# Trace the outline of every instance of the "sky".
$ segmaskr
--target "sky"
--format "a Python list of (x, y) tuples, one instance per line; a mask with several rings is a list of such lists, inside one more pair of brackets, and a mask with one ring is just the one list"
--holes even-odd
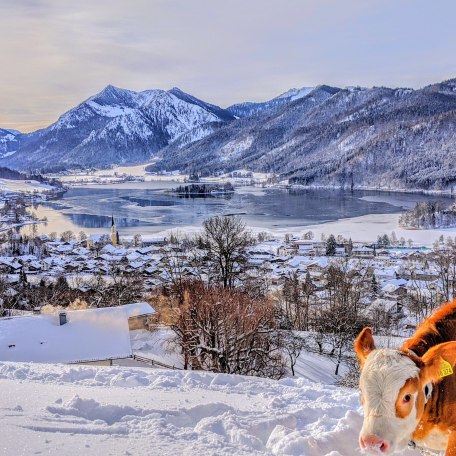
[(268, 100), (291, 88), (324, 84), (339, 86), (363, 86), (420, 87), (456, 76), (456, 2), (450, 0), (274, 0), (0, 0), (0, 127), (29, 131), (50, 125), (63, 113), (110, 84), (137, 91), (155, 88), (169, 89), (175, 86), (206, 101), (225, 107), (237, 102)]

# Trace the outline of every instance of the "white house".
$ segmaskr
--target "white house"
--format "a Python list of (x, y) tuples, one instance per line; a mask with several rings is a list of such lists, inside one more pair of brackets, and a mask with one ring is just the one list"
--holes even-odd
[(140, 325), (141, 319), (149, 317), (156, 312), (148, 303), (144, 302), (115, 307), (70, 311), (62, 311), (57, 313), (15, 317), (0, 319), (0, 361), (55, 363), (85, 363), (112, 364), (113, 360), (118, 359), (131, 358), (133, 354), (130, 339), (130, 325), (135, 329)]

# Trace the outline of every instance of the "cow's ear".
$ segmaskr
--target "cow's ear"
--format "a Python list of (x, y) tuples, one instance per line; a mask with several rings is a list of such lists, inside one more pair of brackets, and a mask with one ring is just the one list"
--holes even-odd
[(372, 329), (366, 326), (361, 332), (356, 339), (354, 343), (354, 349), (356, 353), (358, 359), (362, 367), (364, 364), (365, 360), (371, 351), (375, 350), (375, 345), (374, 340), (372, 334)]
[(456, 342), (447, 342), (435, 346), (428, 350), (421, 358), (424, 364), (420, 372), (420, 377), (424, 385), (430, 382), (437, 383), (444, 378), (453, 374), (455, 370), (456, 360)]

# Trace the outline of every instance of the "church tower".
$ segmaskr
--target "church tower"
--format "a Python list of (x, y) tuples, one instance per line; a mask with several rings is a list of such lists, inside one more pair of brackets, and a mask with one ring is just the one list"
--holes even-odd
[(118, 233), (116, 227), (115, 220), (114, 222), (114, 218), (112, 215), (111, 233), (111, 241), (113, 246), (116, 247), (117, 247), (118, 243)]

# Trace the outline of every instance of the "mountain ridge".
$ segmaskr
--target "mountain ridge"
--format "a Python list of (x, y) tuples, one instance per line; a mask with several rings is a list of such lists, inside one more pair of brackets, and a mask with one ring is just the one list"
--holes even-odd
[(303, 97), (316, 88), (314, 87), (303, 87), (301, 88), (293, 88), (269, 100), (262, 102), (243, 102), (231, 105), (226, 109), (238, 118), (251, 116), (269, 110), (275, 109), (285, 104)]
[(292, 89), (266, 102), (237, 104), (225, 109), (203, 101), (175, 87), (169, 90), (154, 89), (136, 92), (110, 85), (65, 113), (53, 124), (44, 129), (25, 134), (0, 129), (0, 165), (28, 171), (85, 167), (104, 167), (120, 164), (144, 163), (153, 158), (155, 163), (147, 169), (154, 171), (177, 169), (203, 175), (243, 168), (255, 171), (273, 173), (293, 183), (311, 185), (438, 189), (456, 186), (456, 99), (456, 79), (450, 79), (418, 89), (378, 87), (367, 88), (353, 87), (340, 88), (323, 85), (312, 88)]
[[(50, 126), (31, 133), (9, 136), (0, 133), (0, 163), (19, 169), (39, 169), (62, 168), (78, 166), (85, 167), (97, 166), (101, 167), (124, 163), (141, 163), (151, 159), (156, 152), (189, 131), (207, 124), (232, 121), (235, 117), (227, 111), (189, 95), (177, 88), (169, 90), (154, 89), (137, 92), (108, 85), (102, 90), (63, 114)], [(17, 150), (11, 154), (13, 140)]]
[(358, 87), (341, 89), (320, 86), (302, 98), (275, 110), (237, 120), (200, 140), (179, 149), (169, 146), (160, 152), (161, 159), (152, 169), (177, 169), (205, 174), (242, 168), (278, 174), (281, 178), (305, 185), (349, 186), (381, 186), (403, 188), (441, 189), (456, 184), (456, 174), (452, 164), (456, 162), (456, 78), (419, 89), (376, 87), (368, 89)]

